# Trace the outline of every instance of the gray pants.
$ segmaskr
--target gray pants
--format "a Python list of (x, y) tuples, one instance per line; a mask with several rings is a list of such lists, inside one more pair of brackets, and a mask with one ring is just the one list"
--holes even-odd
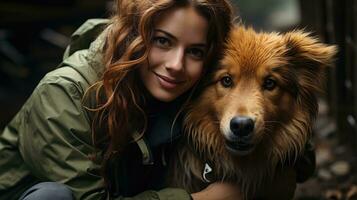
[(55, 182), (42, 182), (35, 185), (30, 188), (21, 196), (19, 200), (43, 200), (47, 199), (56, 200), (71, 200), (75, 199), (73, 198), (71, 190), (66, 187), (65, 185)]

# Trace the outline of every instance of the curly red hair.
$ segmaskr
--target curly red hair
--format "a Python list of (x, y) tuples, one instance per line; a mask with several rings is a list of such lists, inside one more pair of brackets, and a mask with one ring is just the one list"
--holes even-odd
[[(207, 57), (204, 64), (206, 71), (211, 69), (216, 62), (220, 57), (225, 39), (232, 25), (233, 10), (230, 4), (227, 0), (118, 0), (116, 3), (116, 10), (107, 29), (107, 33), (106, 40), (103, 51), (103, 62), (106, 66), (102, 79), (90, 88), (87, 92), (94, 93), (96, 101), (96, 107), (89, 110), (94, 111), (94, 117), (92, 127), (93, 137), (93, 141), (98, 150), (103, 150), (104, 158), (102, 162), (103, 175), (106, 183), (108, 183), (107, 171), (109, 170), (109, 162), (114, 155), (121, 152), (129, 142), (131, 137), (131, 133), (139, 128), (142, 137), (146, 129), (147, 119), (144, 109), (145, 103), (145, 95), (143, 86), (137, 74), (137, 68), (147, 61), (153, 36), (154, 21), (157, 16), (173, 8), (191, 6), (207, 19), (209, 23), (208, 39), (209, 45)], [(130, 123), (135, 122), (135, 129)]]

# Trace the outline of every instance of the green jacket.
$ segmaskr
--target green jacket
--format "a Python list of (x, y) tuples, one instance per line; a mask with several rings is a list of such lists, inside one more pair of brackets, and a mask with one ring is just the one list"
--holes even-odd
[[(57, 69), (47, 74), (40, 82), (22, 108), (0, 135), (0, 200), (18, 199), (24, 191), (38, 182), (49, 181), (56, 181), (67, 185), (73, 192), (75, 199), (102, 199), (106, 194), (103, 185), (103, 181), (98, 172), (99, 166), (91, 161), (88, 156), (94, 152), (91, 140), (90, 117), (81, 102), (83, 95), (87, 88), (101, 77), (103, 67), (99, 50), (103, 43), (103, 36), (96, 37), (104, 28), (108, 20), (97, 19), (89, 20), (72, 35), (72, 43), (66, 50), (63, 61)], [(166, 147), (171, 145), (173, 139), (169, 133), (172, 116), (172, 112), (168, 112), (164, 115), (153, 117), (152, 121), (157, 122), (152, 124), (150, 136), (132, 144), (127, 153), (122, 159), (113, 175), (118, 179), (117, 187), (119, 191), (117, 199), (191, 199), (186, 191), (176, 188), (165, 188), (163, 183), (164, 159), (160, 160)], [(169, 137), (162, 138), (161, 132)], [(128, 198), (122, 196), (136, 195)], [(152, 176), (143, 176), (150, 173)]]

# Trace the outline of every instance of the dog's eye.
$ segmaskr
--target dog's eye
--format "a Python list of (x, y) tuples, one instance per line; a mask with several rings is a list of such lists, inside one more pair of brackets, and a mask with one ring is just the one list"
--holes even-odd
[(267, 78), (264, 82), (263, 87), (264, 89), (269, 90), (273, 90), (276, 86), (276, 82), (275, 80), (271, 78)]
[(229, 76), (224, 76), (220, 81), (223, 87), (231, 87), (233, 83), (233, 81), (231, 77)]

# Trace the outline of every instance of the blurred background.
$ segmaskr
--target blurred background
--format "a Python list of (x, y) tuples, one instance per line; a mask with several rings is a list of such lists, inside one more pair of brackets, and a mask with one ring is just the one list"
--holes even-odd
[[(298, 28), (302, 28), (313, 33), (327, 43), (338, 45), (339, 51), (335, 66), (327, 71), (326, 91), (320, 95), (320, 112), (315, 128), (314, 141), (316, 146), (317, 160), (317, 169), (313, 178), (297, 187), (296, 199), (357, 199), (357, 105), (357, 71), (355, 67), (357, 59), (357, 0), (231, 0), (236, 5), (238, 13), (246, 25), (252, 25), (256, 30), (271, 31), (287, 31)], [(63, 52), (70, 40), (70, 36), (87, 18), (107, 18), (114, 2), (107, 0), (0, 0), (0, 132), (20, 108), (44, 74), (53, 69), (61, 62)]]

